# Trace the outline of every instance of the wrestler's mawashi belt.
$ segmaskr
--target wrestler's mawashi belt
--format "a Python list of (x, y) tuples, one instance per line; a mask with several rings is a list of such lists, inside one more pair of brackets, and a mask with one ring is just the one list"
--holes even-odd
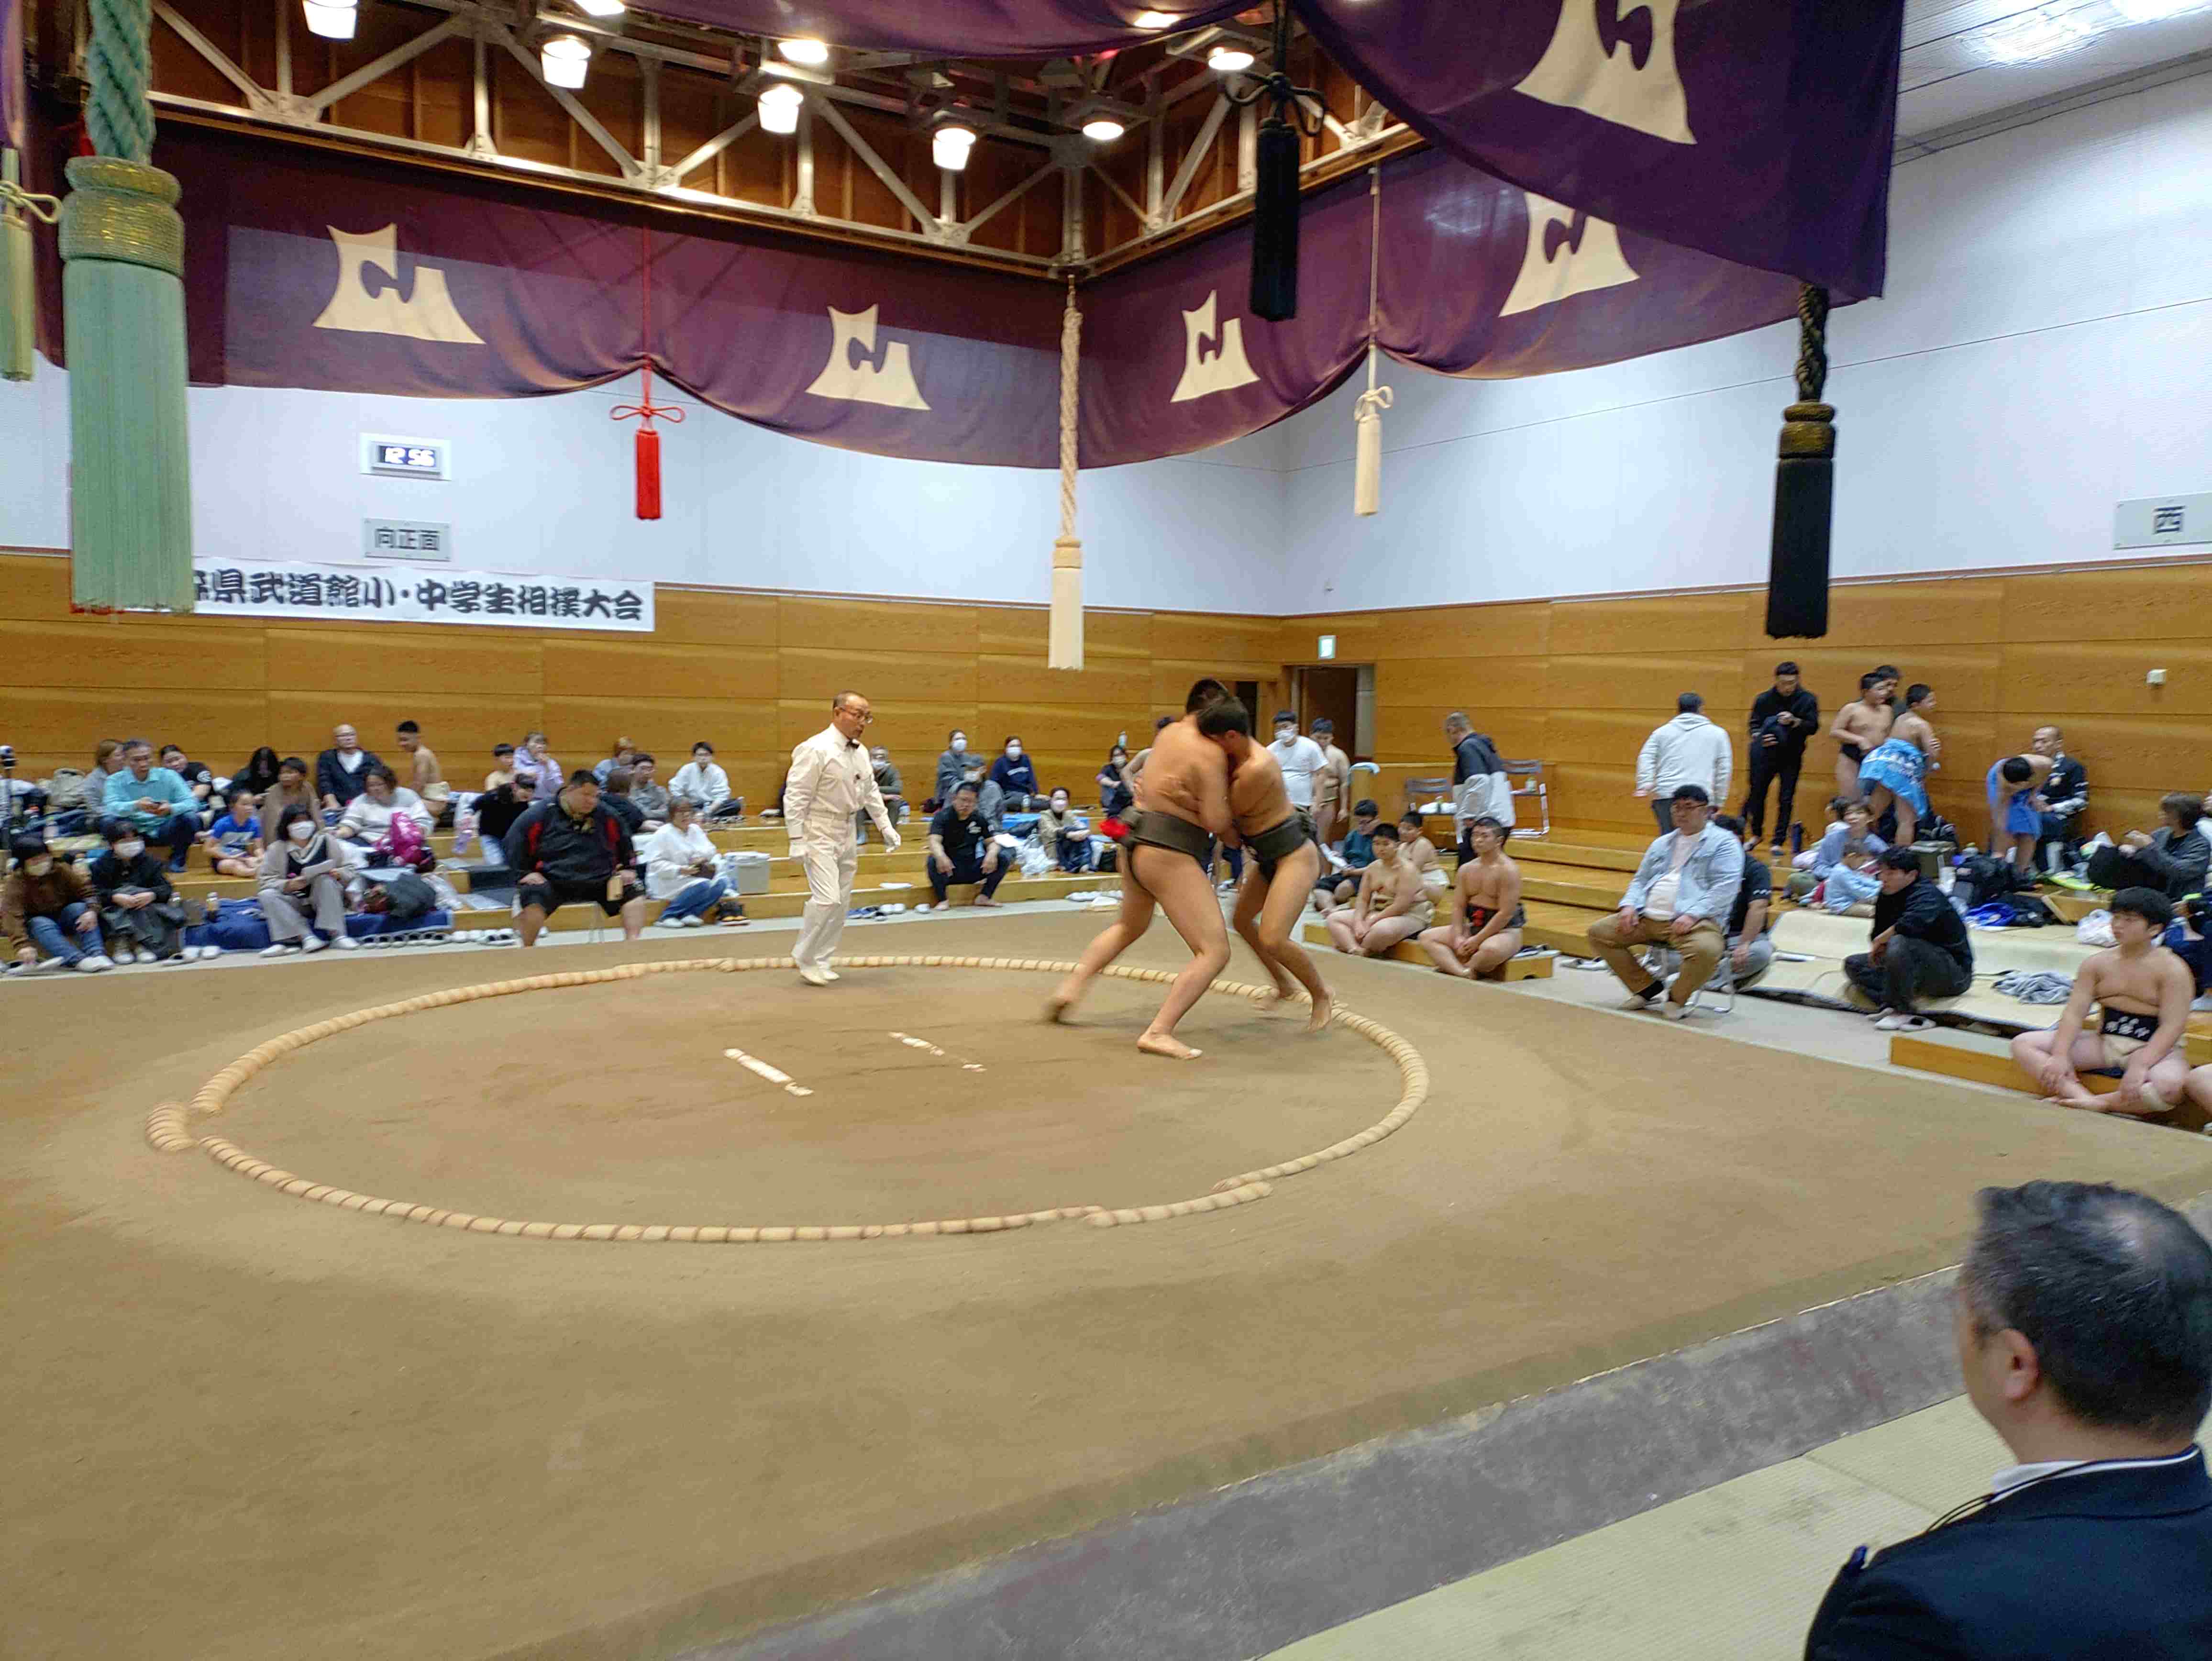
[(1203, 868), (1209, 869), (1213, 838), (1206, 829), (1173, 814), (1156, 810), (1140, 811), (1129, 831), (1127, 840), (1131, 844), (1150, 846), (1186, 855)]
[(1278, 863), (1311, 842), (1313, 837), (1312, 822), (1302, 810), (1294, 810), (1291, 818), (1247, 840), (1245, 846), (1263, 876), (1272, 879)]

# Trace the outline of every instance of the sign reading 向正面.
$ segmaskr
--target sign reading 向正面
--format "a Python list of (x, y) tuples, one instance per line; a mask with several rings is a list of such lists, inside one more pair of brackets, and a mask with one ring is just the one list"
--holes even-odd
[(654, 585), (597, 579), (532, 576), (441, 569), (437, 573), (307, 562), (254, 562), (199, 559), (195, 561), (195, 612), (201, 616), (258, 616), (358, 622), (428, 623), (650, 633), (654, 626)]
[(445, 563), (452, 559), (452, 538), (450, 523), (404, 521), (364, 519), (362, 551), (369, 558)]

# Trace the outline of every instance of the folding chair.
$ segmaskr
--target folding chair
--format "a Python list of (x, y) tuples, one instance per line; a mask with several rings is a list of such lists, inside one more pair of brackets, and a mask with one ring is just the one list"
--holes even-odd
[(1508, 760), (1501, 758), (1501, 764), (1507, 776), (1511, 796), (1516, 799), (1532, 798), (1537, 804), (1540, 824), (1534, 835), (1546, 837), (1549, 834), (1548, 790), (1546, 763), (1540, 759)]
[[(1733, 1013), (1737, 991), (1732, 952), (1725, 949), (1711, 978), (1688, 1000), (1689, 1007), (1707, 1009), (1718, 1016)], [(1655, 945), (1645, 947), (1644, 966), (1662, 982), (1670, 983), (1680, 968), (1680, 955), (1669, 947)]]

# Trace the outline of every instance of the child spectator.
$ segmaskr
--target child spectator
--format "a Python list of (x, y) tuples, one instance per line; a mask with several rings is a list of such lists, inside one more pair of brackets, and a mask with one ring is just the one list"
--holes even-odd
[(34, 974), (52, 969), (100, 972), (114, 965), (103, 952), (94, 890), (83, 871), (57, 860), (40, 835), (25, 832), (9, 841), (13, 867), (0, 885), (0, 934), (11, 955), (8, 975)]
[(1435, 845), (1425, 837), (1425, 818), (1421, 813), (1409, 811), (1398, 820), (1401, 856), (1419, 873), (1425, 885), (1438, 892), (1449, 885), (1449, 879), (1441, 865)]
[(1325, 873), (1316, 885), (1317, 903), (1324, 918), (1338, 907), (1351, 904), (1355, 895), (1358, 876), (1374, 859), (1372, 837), (1379, 820), (1379, 807), (1372, 799), (1362, 799), (1354, 805), (1352, 827), (1344, 837), (1339, 855), (1340, 867)]
[(250, 790), (234, 785), (223, 810), (201, 839), (209, 849), (212, 870), (220, 877), (248, 878), (257, 875), (264, 845), (260, 833), (256, 798)]

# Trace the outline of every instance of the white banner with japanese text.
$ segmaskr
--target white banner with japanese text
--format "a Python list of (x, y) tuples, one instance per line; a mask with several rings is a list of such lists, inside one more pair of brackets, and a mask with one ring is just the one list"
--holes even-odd
[(654, 585), (593, 579), (530, 576), (441, 569), (434, 572), (308, 562), (227, 561), (203, 557), (195, 561), (195, 613), (203, 616), (227, 615), (417, 624), (477, 624), (552, 629), (649, 632), (654, 628)]

